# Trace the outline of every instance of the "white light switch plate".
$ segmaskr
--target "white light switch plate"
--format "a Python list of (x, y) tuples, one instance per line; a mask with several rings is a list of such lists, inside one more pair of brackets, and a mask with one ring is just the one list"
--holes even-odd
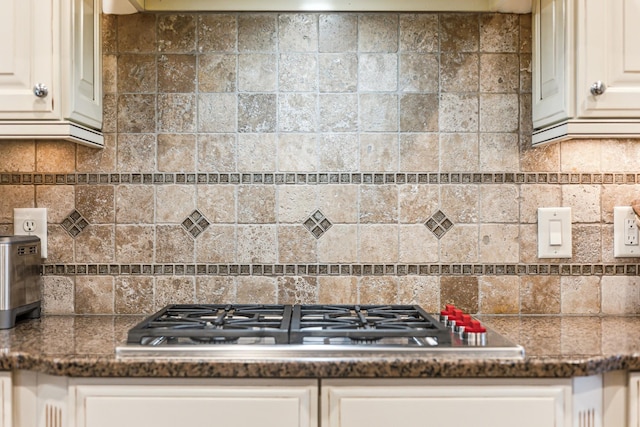
[(556, 207), (554, 208), (538, 208), (538, 258), (572, 258), (572, 252), (571, 207)]
[(14, 235), (35, 235), (39, 237), (41, 241), (41, 257), (46, 259), (47, 255), (47, 208), (14, 208)]
[(633, 210), (630, 206), (619, 206), (614, 208), (614, 257), (640, 257), (640, 245), (638, 241), (638, 227), (635, 214)]

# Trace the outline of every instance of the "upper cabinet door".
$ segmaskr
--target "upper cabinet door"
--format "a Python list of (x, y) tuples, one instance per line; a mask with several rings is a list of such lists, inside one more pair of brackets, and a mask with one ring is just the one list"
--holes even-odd
[[(578, 15), (578, 21), (585, 24), (578, 26), (578, 46), (577, 53), (579, 60), (576, 91), (578, 116), (586, 118), (595, 117), (640, 118), (640, 49), (638, 45), (640, 38), (640, 0), (583, 0)], [(598, 94), (597, 87), (599, 81), (602, 93)]]
[[(0, 119), (23, 119), (28, 118), (51, 119), (57, 116), (53, 95), (57, 91), (54, 70), (54, 55), (59, 54), (52, 24), (54, 13), (53, 0), (0, 0), (0, 71)], [(35, 85), (45, 85), (46, 93), (34, 94)]]

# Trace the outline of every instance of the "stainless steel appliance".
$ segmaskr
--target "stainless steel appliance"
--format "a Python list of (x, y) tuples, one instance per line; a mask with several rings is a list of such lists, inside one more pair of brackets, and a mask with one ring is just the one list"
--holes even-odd
[(0, 329), (6, 329), (15, 326), (16, 318), (20, 316), (25, 316), (29, 318), (36, 318), (40, 316), (41, 307), (40, 294), (41, 242), (37, 236), (0, 236)]
[(121, 358), (260, 358), (304, 358), (359, 357), (365, 355), (418, 355), (424, 357), (485, 358), (516, 359), (524, 357), (524, 350), (451, 305), (436, 318), (417, 305), (268, 305), (180, 304), (167, 306), (130, 329), (126, 345), (116, 347), (116, 355)]

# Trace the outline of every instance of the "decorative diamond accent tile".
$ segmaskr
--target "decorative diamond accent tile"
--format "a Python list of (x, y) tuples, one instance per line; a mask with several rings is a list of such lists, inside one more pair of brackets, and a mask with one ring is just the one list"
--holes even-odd
[(61, 224), (62, 227), (67, 231), (70, 236), (74, 238), (82, 232), (89, 224), (87, 220), (75, 209), (70, 215), (65, 218)]
[(304, 225), (312, 234), (318, 240), (333, 224), (324, 216), (320, 210), (316, 210), (311, 216), (304, 221)]
[(434, 214), (426, 221), (425, 225), (439, 240), (447, 231), (452, 228), (454, 224), (450, 221), (442, 211), (439, 210)]
[(184, 220), (181, 224), (186, 231), (194, 238), (198, 237), (210, 224), (210, 223), (204, 215), (196, 209)]

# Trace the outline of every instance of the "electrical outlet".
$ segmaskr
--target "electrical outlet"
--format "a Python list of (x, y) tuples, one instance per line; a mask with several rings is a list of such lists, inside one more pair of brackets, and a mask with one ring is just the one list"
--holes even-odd
[(47, 255), (47, 208), (14, 208), (14, 235), (35, 235), (39, 237), (41, 242), (41, 257), (46, 259)]
[(638, 227), (636, 220), (636, 216), (633, 210), (630, 206), (618, 206), (614, 208), (614, 257), (640, 257), (640, 249)]

